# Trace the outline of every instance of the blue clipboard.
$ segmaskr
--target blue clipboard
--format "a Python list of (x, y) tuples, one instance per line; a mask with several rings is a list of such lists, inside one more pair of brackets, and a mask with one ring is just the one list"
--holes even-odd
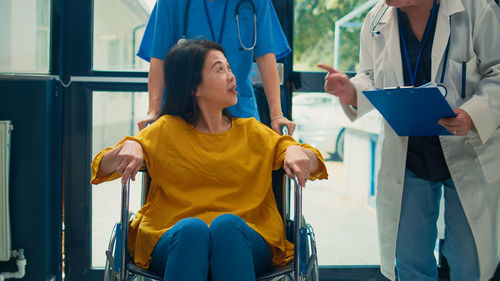
[(424, 136), (453, 135), (443, 127), (437, 123), (439, 119), (444, 118), (455, 117), (456, 115), (446, 100), (439, 87), (420, 87), (384, 89), (369, 91), (363, 91), (363, 93), (399, 136)]

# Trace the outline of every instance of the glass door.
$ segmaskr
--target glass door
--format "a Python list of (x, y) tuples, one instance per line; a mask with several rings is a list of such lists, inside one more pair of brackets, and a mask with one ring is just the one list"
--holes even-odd
[(299, 78), (292, 99), (292, 118), (298, 124), (293, 136), (299, 141), (307, 143), (319, 149), (326, 161), (329, 177), (326, 181), (309, 182), (303, 193), (304, 199), (304, 212), (307, 220), (314, 227), (317, 241), (321, 280), (342, 280), (348, 276), (352, 278), (361, 277), (372, 280), (385, 280), (378, 271), (380, 263), (377, 228), (374, 201), (376, 195), (374, 187), (375, 149), (380, 117), (374, 112), (353, 123), (345, 116), (337, 97), (324, 92), (323, 87), (326, 73), (315, 65), (319, 63), (327, 64), (350, 75), (354, 75), (358, 65), (359, 41), (359, 32), (365, 15), (377, 1), (355, 0), (322, 1), (302, 0), (294, 0), (294, 45), (293, 70)]

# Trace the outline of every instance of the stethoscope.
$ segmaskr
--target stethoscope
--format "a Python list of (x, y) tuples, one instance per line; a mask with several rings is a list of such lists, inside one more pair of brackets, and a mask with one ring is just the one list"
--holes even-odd
[[(245, 50), (249, 51), (254, 49), (257, 41), (257, 26), (256, 22), (257, 20), (256, 9), (254, 4), (253, 1), (249, 0), (240, 0), (237, 5), (235, 9), (235, 16), (237, 24), (237, 30), (239, 42), (242, 49)], [(240, 33), (239, 16), (240, 6), (245, 2), (247, 2), (251, 4), (254, 20), (254, 39), (252, 44), (251, 47), (245, 47), (241, 39)]]
[(369, 25), (370, 29), (370, 32), (373, 38), (375, 35), (379, 35), (381, 33), (380, 30), (376, 30), (379, 23), (387, 11), (389, 7), (387, 4), (383, 4), (385, 5), (381, 5), (377, 10), (375, 14), (370, 21)]
[[(237, 4), (234, 12), (236, 20), (238, 38), (240, 46), (240, 50), (250, 51), (254, 49), (256, 45), (257, 39), (257, 15), (255, 6), (252, 0), (240, 0)], [(250, 4), (253, 13), (254, 23), (254, 37), (253, 42), (250, 47), (245, 46), (242, 41), (241, 37), (239, 17), (241, 6), (245, 3)], [(216, 41), (215, 33), (213, 27), (211, 19), (206, 2), (206, 0), (203, 0), (205, 13), (207, 18), (209, 27), (212, 37), (214, 41), (220, 44), (222, 42), (223, 32), (225, 24), (228, 3), (233, 0), (227, 0), (224, 9), (223, 16), (223, 20), (218, 40)], [(189, 9), (191, 4), (191, 0), (187, 0), (186, 11), (185, 9), (183, 32), (181, 37), (178, 42), (184, 41), (187, 37), (187, 28), (189, 16)]]

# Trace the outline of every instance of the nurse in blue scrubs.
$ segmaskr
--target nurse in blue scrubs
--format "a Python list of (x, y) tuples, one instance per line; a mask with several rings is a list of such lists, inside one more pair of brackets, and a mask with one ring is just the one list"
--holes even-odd
[(281, 106), (279, 78), (277, 70), (276, 61), (290, 53), (291, 51), (270, 0), (158, 0), (153, 10), (148, 23), (137, 55), (150, 63), (150, 70), (148, 80), (149, 101), (148, 118), (139, 122), (139, 129), (144, 128), (147, 123), (152, 122), (159, 117), (164, 91), (164, 60), (169, 49), (182, 38), (191, 38), (212, 40), (220, 44), (225, 48), (232, 70), (236, 77), (238, 96), (238, 103), (228, 109), (234, 117), (253, 117), (260, 120), (255, 97), (250, 79), (251, 67), (254, 57), (261, 73), (263, 85), (270, 110), (271, 127), (279, 134), (281, 125), (287, 125), (291, 133), (295, 128), (295, 124), (284, 117)]

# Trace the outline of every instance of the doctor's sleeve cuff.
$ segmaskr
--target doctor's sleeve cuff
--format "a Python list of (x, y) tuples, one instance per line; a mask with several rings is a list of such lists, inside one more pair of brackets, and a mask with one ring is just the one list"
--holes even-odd
[(464, 110), (468, 113), (471, 118), (479, 136), (483, 144), (486, 143), (491, 136), (495, 131), (497, 129), (497, 125), (495, 121), (495, 114), (486, 96), (473, 96), (470, 100), (463, 104), (460, 108)]
[(371, 87), (371, 83), (365, 78), (357, 75), (351, 79), (350, 78), (350, 82), (354, 85), (357, 97), (357, 108), (349, 105), (342, 105), (343, 110), (347, 116), (351, 121), (355, 121), (373, 109), (372, 105), (362, 92), (362, 91), (367, 90)]

